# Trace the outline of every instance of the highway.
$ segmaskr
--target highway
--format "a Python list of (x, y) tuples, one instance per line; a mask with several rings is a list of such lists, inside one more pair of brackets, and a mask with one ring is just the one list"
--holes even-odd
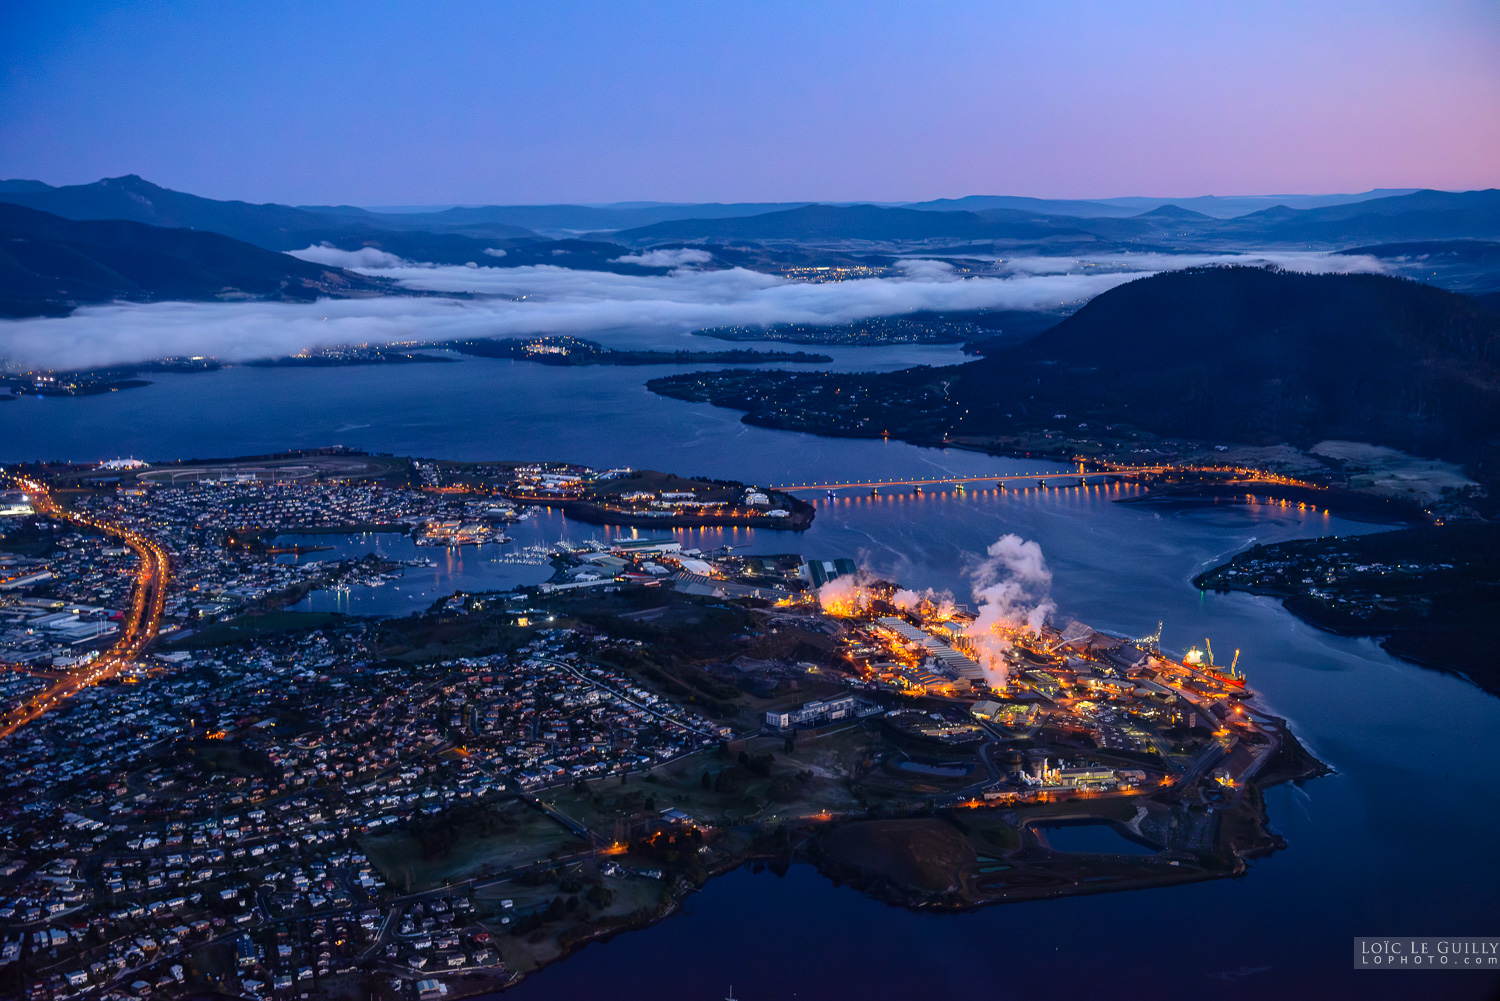
[(79, 691), (114, 677), (134, 663), (158, 635), (170, 574), (170, 562), (166, 551), (154, 540), (131, 529), (65, 509), (54, 501), (45, 485), (35, 480), (17, 477), (16, 486), (26, 492), (35, 511), (50, 518), (114, 536), (136, 553), (140, 560), (130, 608), (122, 625), (119, 639), (92, 662), (60, 679), (45, 690), (0, 717), (0, 739), (7, 737), (23, 726), (60, 705)]

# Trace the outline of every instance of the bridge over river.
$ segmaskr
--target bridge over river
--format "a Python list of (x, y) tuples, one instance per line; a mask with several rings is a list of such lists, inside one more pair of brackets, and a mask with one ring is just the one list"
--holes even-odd
[(1013, 482), (1070, 487), (1096, 483), (1117, 481), (1127, 476), (1143, 473), (1159, 472), (1167, 467), (1141, 467), (1123, 471), (1053, 471), (1016, 474), (962, 477), (916, 478), (788, 485), (781, 485), (771, 488), (783, 492), (818, 491), (833, 491), (849, 489), (872, 489), (907, 486), (916, 487), (955, 485), (974, 483), (993, 483), (1001, 486)]

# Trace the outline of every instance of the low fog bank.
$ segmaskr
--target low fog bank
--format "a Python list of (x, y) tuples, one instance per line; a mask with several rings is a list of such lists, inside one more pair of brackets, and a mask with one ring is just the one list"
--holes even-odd
[(1125, 253), (1092, 255), (1076, 258), (1047, 257), (981, 258), (994, 261), (1011, 275), (1050, 275), (1083, 273), (1099, 269), (1154, 272), (1218, 265), (1269, 266), (1305, 273), (1385, 273), (1388, 269), (1382, 261), (1372, 256), (1309, 251), (1246, 251), (1237, 253), (1209, 254)]
[[(307, 349), (344, 345), (549, 334), (588, 336), (628, 327), (681, 331), (724, 325), (833, 324), (923, 310), (1039, 310), (1083, 302), (1115, 286), (1164, 268), (1245, 258), (1177, 258), (1161, 255), (1066, 261), (1047, 259), (1007, 262), (1013, 273), (1002, 277), (962, 277), (941, 261), (911, 259), (902, 277), (810, 284), (743, 269), (699, 270), (704, 254), (676, 254), (670, 262), (681, 266), (670, 274), (639, 276), (553, 267), (438, 267), (409, 264), (372, 248), (353, 252), (310, 247), (296, 256), (394, 279), (411, 289), (440, 295), (329, 300), (308, 304), (263, 302), (116, 304), (81, 308), (68, 317), (0, 321), (0, 354), (13, 367), (69, 369), (119, 365), (166, 357), (209, 356), (231, 362), (289, 355)], [(1311, 254), (1254, 258), (1301, 270), (1380, 270), (1374, 260)], [(469, 298), (446, 298), (440, 293), (461, 294)]]

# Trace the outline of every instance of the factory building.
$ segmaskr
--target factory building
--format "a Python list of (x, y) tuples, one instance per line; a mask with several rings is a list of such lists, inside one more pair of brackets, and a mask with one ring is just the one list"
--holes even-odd
[(878, 619), (875, 624), (878, 628), (898, 638), (909, 647), (920, 647), (933, 662), (935, 669), (944, 675), (970, 683), (986, 679), (983, 669), (979, 663), (942, 640), (918, 628), (898, 617), (891, 616)]
[(855, 575), (858, 567), (851, 559), (841, 558), (830, 561), (811, 560), (802, 564), (799, 570), (799, 576), (808, 581), (813, 589), (819, 588), (829, 581), (842, 577)]
[(681, 542), (670, 538), (646, 539), (628, 539), (616, 538), (610, 542), (610, 548), (614, 552), (629, 556), (656, 553), (678, 553), (682, 548)]
[(776, 731), (784, 731), (800, 726), (818, 726), (855, 716), (855, 701), (852, 693), (830, 699), (810, 701), (798, 709), (787, 711), (770, 711), (765, 714), (765, 724), (767, 728)]

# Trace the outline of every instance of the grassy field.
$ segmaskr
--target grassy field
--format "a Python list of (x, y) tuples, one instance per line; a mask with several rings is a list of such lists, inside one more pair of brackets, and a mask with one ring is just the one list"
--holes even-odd
[[(535, 638), (534, 630), (513, 626), (500, 616), (468, 615), (457, 617), (438, 615), (417, 615), (383, 621), (376, 639), (381, 657), (417, 663), (509, 652)], [(558, 627), (570, 624), (558, 621)]]
[(196, 649), (241, 642), (269, 634), (296, 632), (318, 629), (336, 623), (344, 617), (340, 613), (279, 611), (247, 613), (225, 621), (210, 624), (196, 630), (179, 642), (172, 642), (169, 636), (166, 644), (177, 649)]
[(727, 485), (702, 478), (688, 477), (651, 470), (637, 470), (626, 476), (591, 484), (590, 492), (602, 498), (643, 491), (662, 492), (674, 492), (693, 491), (699, 500), (719, 500), (730, 501), (736, 499), (743, 493), (744, 487), (740, 484)]
[(253, 457), (204, 462), (189, 462), (159, 465), (138, 475), (139, 480), (160, 484), (192, 483), (207, 479), (221, 479), (243, 475), (274, 481), (330, 479), (335, 480), (404, 482), (409, 475), (410, 463), (407, 458), (348, 454), (302, 455), (293, 453), (279, 456)]
[(844, 825), (828, 833), (821, 841), (823, 850), (833, 862), (871, 873), (920, 890), (940, 892), (955, 889), (960, 885), (963, 874), (976, 864), (976, 852), (969, 839), (954, 826), (940, 819), (910, 819), (866, 821)]
[[(493, 942), (507, 967), (522, 974), (530, 972), (565, 955), (571, 941), (586, 936), (602, 934), (643, 923), (642, 916), (654, 913), (660, 904), (665, 887), (662, 881), (637, 876), (597, 877), (590, 875), (588, 886), (596, 883), (609, 894), (609, 902), (603, 906), (590, 902), (588, 892), (566, 892), (555, 882), (532, 886), (510, 883), (486, 888), (475, 894), (475, 901), (495, 907), (502, 898), (513, 901), (510, 909), (495, 908), (496, 917), (485, 923), (495, 935)], [(519, 915), (541, 912), (559, 897), (577, 899), (578, 903), (562, 917), (524, 934), (512, 934)], [(499, 918), (502, 914), (511, 916), (511, 925), (503, 924)]]
[(415, 892), (486, 873), (545, 860), (570, 845), (580, 847), (580, 843), (555, 822), (521, 803), (513, 801), (489, 808), (490, 830), (480, 830), (476, 824), (465, 825), (447, 850), (437, 854), (424, 853), (422, 846), (411, 834), (399, 831), (388, 834), (368, 835), (362, 840), (362, 848), (392, 887), (403, 892)]
[(879, 740), (861, 727), (813, 740), (805, 739), (790, 753), (780, 738), (757, 738), (745, 745), (746, 762), (722, 752), (706, 751), (665, 765), (642, 777), (632, 776), (624, 786), (612, 779), (593, 783), (586, 791), (560, 790), (546, 798), (561, 810), (607, 836), (618, 818), (674, 806), (690, 814), (698, 824), (722, 827), (828, 815), (863, 809), (860, 798), (844, 777), (858, 771)]

